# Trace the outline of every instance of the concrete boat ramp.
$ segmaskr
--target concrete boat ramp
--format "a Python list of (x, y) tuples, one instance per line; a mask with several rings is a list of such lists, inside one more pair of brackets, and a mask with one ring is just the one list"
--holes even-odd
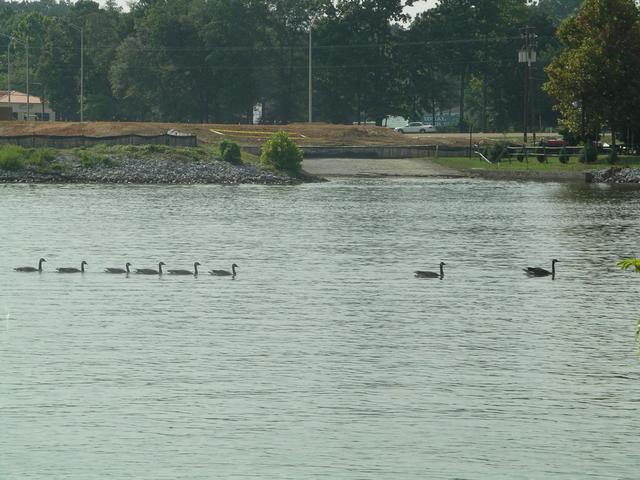
[(427, 159), (410, 158), (398, 159), (341, 158), (308, 158), (303, 161), (302, 169), (311, 174), (326, 177), (385, 177), (389, 176), (402, 177), (437, 177), (454, 178), (469, 176), (462, 172), (441, 166)]

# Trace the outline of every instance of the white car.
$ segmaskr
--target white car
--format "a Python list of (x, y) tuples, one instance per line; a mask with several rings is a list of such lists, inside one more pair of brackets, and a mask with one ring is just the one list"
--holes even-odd
[(428, 124), (424, 124), (420, 122), (411, 122), (404, 126), (395, 128), (395, 131), (402, 133), (420, 133), (435, 132), (436, 128), (432, 125)]

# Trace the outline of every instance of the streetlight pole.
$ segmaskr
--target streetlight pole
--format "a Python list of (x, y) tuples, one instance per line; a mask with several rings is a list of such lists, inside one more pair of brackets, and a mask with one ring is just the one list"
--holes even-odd
[(525, 147), (528, 141), (527, 128), (528, 111), (530, 106), (532, 134), (534, 143), (536, 138), (535, 129), (535, 119), (533, 106), (533, 92), (531, 76), (531, 65), (537, 61), (536, 42), (537, 35), (534, 32), (533, 28), (527, 26), (521, 30), (521, 34), (524, 44), (519, 51), (518, 59), (520, 63), (525, 64), (524, 86), (523, 105), (523, 136)]
[(309, 25), (309, 49), (308, 82), (308, 86), (309, 90), (308, 95), (308, 122), (312, 124), (312, 112), (313, 102), (312, 98), (313, 94), (312, 77), (312, 33), (313, 23), (314, 19), (312, 18)]
[(84, 28), (69, 22), (69, 25), (80, 32), (81, 46), (81, 51), (80, 82), (80, 122), (83, 123), (84, 121), (84, 65)]
[(10, 104), (11, 102), (11, 80), (10, 82), (11, 74), (10, 52), (10, 40), (7, 45), (7, 86), (8, 98)]
[(26, 67), (27, 89), (27, 121), (30, 121), (30, 100), (29, 79), (29, 44), (27, 39), (26, 46)]

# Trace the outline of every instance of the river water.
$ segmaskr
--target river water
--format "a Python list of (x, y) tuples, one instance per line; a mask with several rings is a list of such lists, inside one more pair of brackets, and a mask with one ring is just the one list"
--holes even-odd
[[(240, 186), (110, 186), (0, 185), (0, 477), (4, 480), (45, 479), (385, 479), (637, 479), (640, 465), (640, 363), (634, 338), (640, 276), (615, 268), (618, 258), (638, 254), (640, 191), (633, 188), (564, 184), (412, 179), (350, 180), (290, 187)], [(171, 268), (190, 268), (196, 260), (206, 269), (240, 266), (237, 278), (107, 275), (102, 268), (122, 266), (128, 261), (138, 268), (153, 268), (162, 260)], [(531, 264), (550, 268), (551, 258), (559, 258), (557, 278), (527, 278), (520, 269)], [(444, 280), (416, 280), (411, 273), (417, 268), (435, 270), (441, 260), (447, 263)], [(41, 255), (48, 259), (42, 274), (17, 274), (12, 267), (36, 264)], [(57, 266), (78, 266), (83, 259), (90, 265), (83, 276), (52, 273)]]

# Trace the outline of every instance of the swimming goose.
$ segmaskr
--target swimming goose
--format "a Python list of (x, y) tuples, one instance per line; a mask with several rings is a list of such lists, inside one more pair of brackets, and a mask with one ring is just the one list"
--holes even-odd
[(418, 278), (441, 278), (441, 280), (444, 276), (443, 266), (447, 265), (443, 262), (441, 262), (440, 265), (440, 272), (439, 274), (435, 272), (427, 271), (415, 271), (415, 277)]
[(45, 260), (47, 259), (41, 258), (40, 259), (38, 263), (38, 268), (32, 267), (20, 267), (14, 268), (14, 271), (19, 272), (27, 273), (36, 272), (42, 272), (42, 263), (47, 261)]
[(550, 271), (543, 268), (537, 267), (527, 267), (526, 269), (522, 269), (529, 275), (539, 277), (546, 276), (550, 276), (555, 277), (555, 264), (560, 262), (556, 259), (552, 259), (552, 270)]
[(79, 269), (71, 267), (64, 267), (58, 268), (56, 269), (58, 273), (85, 273), (85, 268), (84, 270), (85, 265), (88, 265), (86, 261), (83, 260), (81, 263), (81, 268)]
[(168, 273), (172, 275), (182, 275), (184, 276), (189, 275), (198, 276), (198, 268), (201, 264), (199, 262), (195, 262), (194, 265), (194, 272), (192, 272), (188, 270), (168, 270)]
[(151, 275), (161, 275), (163, 274), (162, 270), (162, 266), (163, 266), (167, 265), (163, 262), (159, 262), (158, 266), (158, 270), (150, 269), (136, 269), (136, 274)]
[(236, 275), (236, 268), (240, 268), (239, 267), (238, 265), (234, 263), (231, 268), (232, 268), (232, 271), (220, 270), (212, 270), (209, 272), (211, 275), (220, 276), (231, 276), (235, 277)]
[(128, 274), (130, 273), (130, 269), (131, 263), (127, 262), (125, 266), (125, 269), (119, 268), (107, 268), (105, 269), (105, 273), (116, 274)]

